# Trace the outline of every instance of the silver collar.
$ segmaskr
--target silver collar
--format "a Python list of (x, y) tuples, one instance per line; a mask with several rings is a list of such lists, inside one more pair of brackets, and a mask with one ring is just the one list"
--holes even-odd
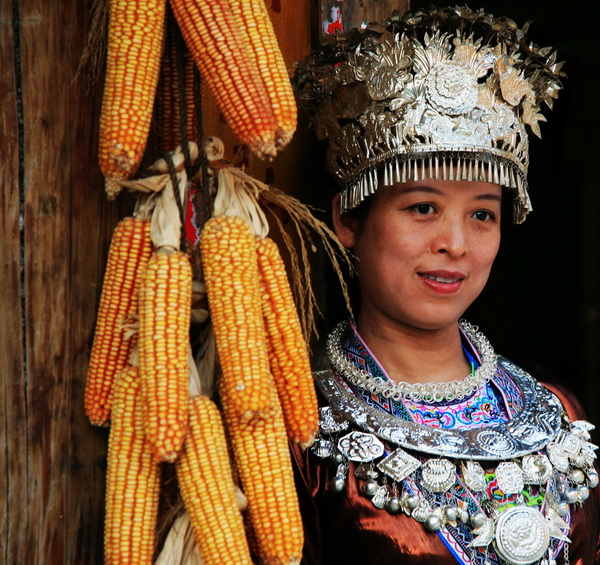
[(404, 448), (428, 454), (466, 460), (503, 460), (522, 456), (542, 449), (556, 437), (560, 430), (563, 410), (558, 398), (521, 369), (500, 356), (497, 363), (508, 371), (524, 394), (524, 408), (513, 420), (494, 426), (463, 430), (442, 429), (402, 420), (368, 405), (345, 389), (330, 369), (315, 372), (315, 382), (331, 406), (344, 418), (363, 430), (374, 434), (383, 440)]

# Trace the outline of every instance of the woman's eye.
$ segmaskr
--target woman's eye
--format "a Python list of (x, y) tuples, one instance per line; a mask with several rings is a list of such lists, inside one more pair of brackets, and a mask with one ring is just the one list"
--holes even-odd
[(494, 220), (495, 218), (494, 214), (488, 211), (484, 210), (479, 210), (473, 213), (473, 218), (474, 218), (479, 221), (485, 222), (486, 221)]
[(420, 203), (414, 205), (410, 207), (410, 209), (418, 213), (418, 214), (425, 215), (435, 212), (435, 208), (432, 204), (426, 203)]

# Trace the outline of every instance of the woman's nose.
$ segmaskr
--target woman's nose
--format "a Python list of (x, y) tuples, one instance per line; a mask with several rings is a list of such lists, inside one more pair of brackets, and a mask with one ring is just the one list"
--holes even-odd
[(468, 250), (468, 240), (465, 227), (460, 221), (449, 219), (440, 224), (438, 232), (433, 242), (433, 251), (436, 253), (446, 253), (454, 257), (459, 257), (465, 254)]

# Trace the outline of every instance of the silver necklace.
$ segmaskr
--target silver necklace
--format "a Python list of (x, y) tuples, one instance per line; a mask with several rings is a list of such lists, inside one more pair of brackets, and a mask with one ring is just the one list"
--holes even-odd
[(416, 402), (435, 402), (461, 400), (471, 395), (478, 389), (492, 379), (497, 369), (497, 357), (492, 346), (484, 335), (476, 327), (465, 320), (460, 320), (459, 325), (473, 344), (481, 357), (481, 364), (473, 373), (460, 380), (455, 380), (446, 382), (414, 383), (387, 381), (380, 377), (373, 377), (368, 371), (359, 368), (347, 358), (342, 349), (341, 339), (349, 327), (347, 320), (342, 322), (330, 333), (327, 342), (327, 354), (333, 368), (344, 378), (351, 383), (375, 394), (396, 400), (406, 399)]

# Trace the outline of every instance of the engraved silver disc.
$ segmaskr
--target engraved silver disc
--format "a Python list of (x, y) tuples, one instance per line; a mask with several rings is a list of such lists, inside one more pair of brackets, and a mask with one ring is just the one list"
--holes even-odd
[(338, 448), (347, 459), (359, 462), (369, 462), (381, 456), (384, 452), (384, 448), (383, 444), (375, 435), (356, 431), (353, 431), (338, 440)]
[(421, 478), (423, 486), (432, 492), (437, 493), (445, 492), (454, 485), (456, 478), (456, 470), (455, 465), (446, 459), (430, 459), (423, 465)]
[(505, 494), (516, 494), (521, 492), (524, 487), (523, 475), (520, 468), (516, 463), (510, 462), (504, 462), (499, 464), (496, 470), (496, 477), (499, 489)]
[(494, 544), (501, 557), (512, 565), (528, 565), (541, 559), (547, 551), (550, 541), (550, 537), (545, 519), (539, 511), (533, 508), (519, 506), (503, 512), (499, 517), (496, 523), (496, 532)]

